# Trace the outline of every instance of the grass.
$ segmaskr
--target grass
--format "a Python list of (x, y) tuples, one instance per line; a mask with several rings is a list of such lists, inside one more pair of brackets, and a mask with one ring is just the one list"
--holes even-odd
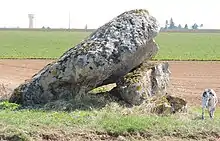
[(159, 116), (150, 114), (146, 115), (137, 111), (124, 115), (123, 108), (111, 105), (104, 108), (100, 110), (84, 111), (79, 111), (81, 110), (71, 112), (55, 111), (33, 110), (24, 109), (22, 110), (18, 110), (14, 109), (15, 105), (12, 105), (13, 109), (8, 105), (10, 104), (6, 102), (5, 104), (7, 108), (0, 110), (0, 126), (3, 126), (0, 129), (0, 138), (8, 138), (16, 137), (25, 140), (40, 140), (43, 138), (42, 135), (50, 135), (50, 138), (54, 136), (59, 139), (70, 136), (77, 133), (81, 131), (85, 132), (91, 132), (98, 134), (107, 134), (113, 137), (116, 137), (120, 135), (124, 136), (141, 134), (142, 137), (146, 139), (162, 137), (166, 136), (175, 137), (182, 139), (193, 139), (198, 140), (214, 138), (220, 137), (220, 126), (215, 126), (220, 124), (220, 109), (218, 109), (216, 117), (213, 121), (207, 119), (203, 121), (199, 119), (198, 108), (193, 109), (193, 111), (188, 114), (184, 115), (179, 114), (175, 115), (164, 116)]
[[(0, 58), (57, 58), (63, 54), (66, 50), (72, 47), (77, 44), (90, 34), (89, 32), (78, 32), (56, 31), (0, 31)], [(158, 53), (154, 59), (159, 60), (220, 60), (220, 33), (166, 33), (162, 32), (156, 37), (156, 41), (159, 45), (160, 49)]]
[(83, 40), (89, 33), (85, 32), (75, 32), (49, 31), (0, 31), (0, 58), (56, 58), (60, 56), (67, 50)]
[(219, 49), (220, 43), (220, 33), (170, 33), (162, 33), (156, 38), (156, 42), (160, 45), (160, 49), (155, 59), (162, 60), (220, 60), (220, 47)]

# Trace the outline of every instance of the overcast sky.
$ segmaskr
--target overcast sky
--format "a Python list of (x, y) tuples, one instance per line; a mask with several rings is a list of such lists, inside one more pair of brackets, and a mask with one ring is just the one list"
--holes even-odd
[(173, 17), (175, 23), (184, 25), (186, 23), (190, 25), (194, 24), (195, 22), (199, 24), (204, 24), (204, 28), (220, 28), (220, 4), (219, 0), (0, 0), (0, 27), (28, 27), (28, 13), (32, 13), (35, 14), (34, 27), (38, 27), (47, 26), (54, 28), (68, 28), (69, 11), (70, 12), (71, 22), (71, 28), (84, 28), (87, 23), (89, 28), (96, 28), (102, 25), (123, 12), (129, 10), (139, 8), (143, 8), (148, 10), (151, 14), (157, 18), (161, 25), (164, 25), (166, 19)]

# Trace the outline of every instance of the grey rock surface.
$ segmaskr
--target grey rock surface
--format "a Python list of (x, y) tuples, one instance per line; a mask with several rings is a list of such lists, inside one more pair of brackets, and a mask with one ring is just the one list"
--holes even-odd
[(153, 63), (145, 62), (132, 71), (128, 73), (123, 77), (118, 80), (116, 84), (117, 85), (114, 89), (115, 92), (113, 93), (118, 93), (121, 97), (124, 100), (129, 103), (133, 105), (139, 105), (143, 103), (143, 101), (147, 101), (149, 97), (156, 96), (161, 96), (166, 94), (168, 85), (169, 85), (169, 78), (171, 73), (169, 69), (169, 64), (166, 62), (162, 63)]
[(31, 80), (24, 83), (15, 89), (10, 99), (10, 102), (14, 102), (29, 106), (27, 105), (43, 104), (53, 100), (62, 99), (79, 98), (84, 94), (95, 87), (115, 82), (119, 77), (123, 76), (134, 68), (141, 64), (145, 60), (149, 60), (157, 53), (158, 49), (153, 40), (153, 38), (159, 33), (159, 26), (158, 21), (145, 10), (141, 9), (137, 10), (133, 10), (125, 12), (118, 16), (99, 28), (79, 44), (65, 52), (58, 60), (44, 67), (43, 69), (33, 76)]

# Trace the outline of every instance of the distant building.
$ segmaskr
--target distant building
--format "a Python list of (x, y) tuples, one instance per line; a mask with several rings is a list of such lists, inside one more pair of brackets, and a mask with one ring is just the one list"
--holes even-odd
[(28, 14), (29, 22), (29, 28), (33, 28), (33, 24), (34, 14)]

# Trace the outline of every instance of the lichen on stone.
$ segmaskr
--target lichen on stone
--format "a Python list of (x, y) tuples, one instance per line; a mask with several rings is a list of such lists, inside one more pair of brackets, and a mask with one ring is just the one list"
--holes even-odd
[(147, 101), (149, 96), (150, 97), (156, 95), (163, 95), (166, 93), (166, 89), (168, 86), (170, 73), (168, 65), (168, 63), (164, 63), (160, 62), (161, 63), (154, 62), (150, 62), (146, 61), (121, 78), (116, 82), (119, 95), (126, 101), (131, 104), (136, 105), (140, 105), (143, 101)]

